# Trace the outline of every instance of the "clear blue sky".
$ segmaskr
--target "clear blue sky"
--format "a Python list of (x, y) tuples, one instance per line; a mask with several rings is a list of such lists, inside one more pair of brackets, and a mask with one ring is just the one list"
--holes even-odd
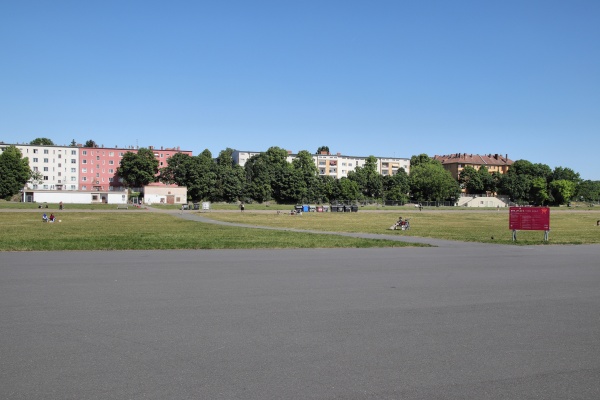
[(16, 144), (45, 136), (62, 145), (91, 139), (106, 146), (179, 146), (196, 154), (208, 148), (215, 156), (226, 147), (261, 152), (274, 145), (296, 152), (327, 145), (334, 154), (409, 157), (416, 154), (487, 153), (508, 154), (509, 158), (572, 168), (585, 179), (600, 180), (600, 1), (529, 0), (467, 1), (338, 0), (270, 1), (31, 1), (5, 0), (0, 3), (0, 141)]

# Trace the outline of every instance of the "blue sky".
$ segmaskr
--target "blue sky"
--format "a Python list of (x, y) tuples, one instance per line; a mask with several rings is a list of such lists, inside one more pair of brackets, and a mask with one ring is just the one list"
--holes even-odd
[(478, 154), (507, 154), (512, 159), (572, 168), (585, 179), (600, 180), (600, 22), (600, 1), (508, 1), (325, 1), (34, 1), (7, 0), (0, 2), (0, 142), (21, 143), (45, 136), (62, 145), (91, 139), (106, 146), (179, 146), (196, 154), (208, 148), (215, 156), (226, 147), (260, 152), (274, 145), (296, 152), (327, 145), (333, 153), (405, 157), (425, 153), (429, 156), (462, 152)]

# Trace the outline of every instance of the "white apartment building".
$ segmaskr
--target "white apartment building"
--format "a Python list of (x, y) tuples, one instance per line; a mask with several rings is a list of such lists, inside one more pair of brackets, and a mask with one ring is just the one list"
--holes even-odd
[[(33, 190), (78, 190), (78, 177), (79, 151), (77, 147), (61, 146), (50, 146), (19, 144), (13, 145), (20, 150), (23, 157), (28, 157), (31, 170), (40, 173), (40, 180), (30, 180), (26, 185), (26, 189)], [(8, 144), (1, 144), (0, 151), (4, 151)]]
[[(315, 154), (312, 156), (320, 176), (332, 176), (338, 179), (343, 177), (347, 177), (348, 173), (364, 165), (368, 157), (356, 156), (346, 156), (339, 153), (335, 154)], [(386, 157), (384, 158), (377, 158), (378, 162), (377, 169), (381, 175), (395, 175), (401, 167), (407, 173), (409, 173), (410, 165), (410, 158), (392, 158)], [(262, 152), (253, 151), (242, 151), (234, 150), (232, 155), (235, 162), (239, 165), (243, 167), (249, 158)], [(291, 162), (297, 155), (288, 152), (287, 162)]]

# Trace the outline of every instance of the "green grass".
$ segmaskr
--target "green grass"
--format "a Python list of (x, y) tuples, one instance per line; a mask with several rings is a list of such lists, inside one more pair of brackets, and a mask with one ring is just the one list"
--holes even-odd
[(163, 249), (248, 249), (271, 248), (356, 248), (379, 247), (402, 247), (408, 244), (393, 241), (353, 238), (331, 235), (324, 235), (221, 226), (183, 220), (175, 216), (146, 212), (119, 212), (111, 208), (114, 212), (91, 213), (87, 212), (71, 212), (57, 214), (62, 222), (48, 223), (41, 222), (41, 214), (29, 212), (0, 212), (0, 251), (90, 250), (140, 250)]
[[(426, 237), (463, 241), (512, 244), (512, 232), (508, 228), (508, 208), (498, 211), (473, 209), (467, 210), (451, 210), (417, 211), (404, 209), (399, 211), (387, 212), (329, 213), (305, 213), (301, 216), (291, 216), (286, 214), (245, 212), (241, 213), (211, 212), (203, 215), (218, 220), (245, 223), (256, 225), (342, 232), (359, 232)], [(551, 210), (551, 230), (548, 244), (600, 244), (600, 227), (595, 225), (600, 216), (600, 211), (564, 209), (566, 210)], [(518, 231), (517, 244), (543, 244), (543, 231)], [(399, 217), (410, 218), (411, 231), (387, 230)]]

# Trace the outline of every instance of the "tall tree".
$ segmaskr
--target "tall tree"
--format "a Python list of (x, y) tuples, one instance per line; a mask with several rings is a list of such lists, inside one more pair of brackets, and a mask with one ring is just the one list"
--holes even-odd
[(92, 148), (98, 147), (97, 146), (95, 141), (90, 139), (85, 142), (85, 147)]
[(430, 163), (434, 160), (431, 158), (426, 154), (423, 153), (418, 155), (413, 155), (410, 160), (410, 164), (411, 168), (418, 165)]
[(30, 145), (49, 146), (53, 146), (54, 144), (52, 140), (48, 138), (36, 138), (30, 142)]
[(549, 184), (549, 188), (553, 199), (554, 204), (559, 205), (568, 203), (574, 196), (576, 192), (576, 183), (570, 180), (564, 179), (557, 179), (559, 180), (554, 180)]
[(307, 201), (313, 202), (321, 198), (319, 181), (318, 176), (318, 169), (311, 154), (305, 150), (299, 151), (296, 157), (292, 162), (292, 168), (299, 177), (299, 181), (298, 183), (300, 186), (297, 191), (302, 194), (300, 201), (304, 202)]
[(140, 148), (137, 153), (129, 152), (125, 153), (121, 161), (120, 166), (117, 170), (117, 172), (127, 186), (136, 188), (140, 188), (152, 182), (156, 181), (157, 177), (159, 162), (155, 157), (153, 151), (147, 148)]
[[(467, 194), (479, 194), (483, 193), (484, 189), (484, 183), (482, 179), (482, 175), (473, 167), (467, 164), (460, 173), (458, 181), (461, 186), (465, 189)], [(485, 171), (487, 174), (487, 169)]]
[(234, 202), (242, 199), (244, 190), (245, 176), (244, 169), (235, 163), (233, 157), (233, 149), (227, 148), (219, 153), (214, 166), (214, 171), (215, 183), (210, 196), (212, 201), (219, 201)]
[(589, 202), (593, 202), (600, 203), (600, 181), (586, 180), (577, 185), (576, 194), (577, 198), (583, 201), (584, 200)]
[(22, 158), (22, 153), (14, 146), (8, 146), (0, 155), (0, 198), (9, 199), (20, 191), (31, 177), (32, 172), (29, 167), (29, 163), (28, 158)]
[(570, 168), (565, 168), (559, 166), (554, 169), (552, 173), (552, 180), (565, 180), (570, 181), (576, 184), (581, 182), (580, 174), (576, 172)]
[(383, 177), (383, 189), (385, 200), (389, 201), (404, 202), (408, 201), (408, 194), (410, 190), (409, 180), (408, 176), (403, 168), (400, 168), (396, 174), (392, 175), (387, 175)]
[(443, 201), (458, 197), (460, 193), (460, 188), (457, 181), (453, 178), (449, 171), (443, 168), (440, 162), (434, 160), (428, 163), (420, 163), (415, 167), (411, 167), (409, 178), (411, 192), (411, 196), (417, 201)]
[(377, 169), (377, 159), (373, 156), (369, 156), (362, 167), (356, 167), (355, 170), (348, 173), (348, 179), (349, 179), (357, 183), (360, 190), (364, 197), (370, 199), (377, 199), (381, 198), (383, 190), (382, 176), (379, 173)]
[(76, 143), (75, 139), (73, 139), (70, 144), (70, 147), (77, 147), (77, 143)]

